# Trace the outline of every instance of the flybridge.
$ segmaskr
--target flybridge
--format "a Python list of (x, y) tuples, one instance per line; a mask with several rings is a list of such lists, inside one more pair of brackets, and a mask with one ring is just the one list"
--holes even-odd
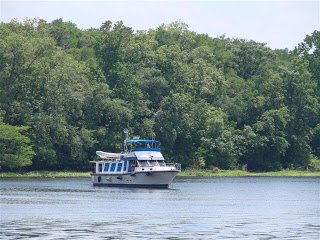
[[(161, 150), (159, 147), (160, 143), (161, 142), (157, 140), (139, 139), (132, 139), (128, 140), (125, 140), (124, 145), (124, 150), (125, 152), (130, 151), (155, 151), (160, 152)], [(132, 148), (131, 150), (129, 147), (129, 146)]]
[(135, 151), (134, 153), (138, 161), (139, 160), (151, 160), (149, 161), (156, 160), (164, 160), (164, 158), (160, 151), (159, 152), (155, 151)]
[(156, 143), (157, 144), (161, 142), (157, 140), (140, 139), (132, 139), (130, 140), (126, 140), (127, 143), (140, 143), (138, 142), (150, 144)]

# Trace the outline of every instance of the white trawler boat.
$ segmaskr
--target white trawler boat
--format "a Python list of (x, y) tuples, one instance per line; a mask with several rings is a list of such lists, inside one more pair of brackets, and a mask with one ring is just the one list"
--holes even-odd
[(165, 163), (165, 161), (159, 147), (160, 142), (156, 140), (138, 139), (130, 139), (126, 138), (124, 142), (124, 151), (121, 153), (114, 153), (99, 151), (95, 153), (102, 159), (97, 161), (90, 161), (93, 165), (93, 169), (91, 174), (92, 180), (94, 186), (140, 187), (159, 188), (168, 188), (175, 177), (181, 170), (181, 164), (176, 163), (172, 164)]

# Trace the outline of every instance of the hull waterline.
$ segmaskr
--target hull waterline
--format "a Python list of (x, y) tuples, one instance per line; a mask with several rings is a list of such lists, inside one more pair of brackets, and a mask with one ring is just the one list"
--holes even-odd
[(168, 188), (179, 171), (162, 171), (164, 172), (158, 171), (160, 172), (137, 172), (129, 174), (118, 175), (98, 174), (92, 174), (92, 181), (94, 186), (122, 187), (150, 188)]

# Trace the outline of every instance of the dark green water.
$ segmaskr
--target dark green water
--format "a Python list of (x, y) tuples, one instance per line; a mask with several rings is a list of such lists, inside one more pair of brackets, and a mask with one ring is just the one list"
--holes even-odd
[(152, 239), (305, 239), (320, 239), (320, 178), (294, 178), (258, 177), (238, 178), (184, 178), (176, 179), (169, 190), (160, 190), (93, 187), (89, 178), (66, 179), (20, 179), (0, 180), (1, 219), (0, 228), (0, 239)]

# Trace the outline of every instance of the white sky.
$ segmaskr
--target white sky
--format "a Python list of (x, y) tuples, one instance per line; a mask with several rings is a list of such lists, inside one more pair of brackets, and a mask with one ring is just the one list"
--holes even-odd
[(291, 49), (304, 39), (306, 35), (320, 29), (320, 0), (309, 1), (287, 0), (278, 1), (274, 0), (265, 1), (261, 0), (249, 1), (233, 0), (221, 1), (217, 0), (197, 1), (193, 0), (185, 1), (180, 0), (154, 1), (137, 1), (133, 0), (121, 1), (100, 0), (90, 1), (69, 0), (65, 1), (58, 0), (54, 1), (32, 0), (34, 1), (0, 0), (0, 22), (9, 22), (14, 18), (22, 21), (28, 18), (40, 18), (49, 22), (58, 18), (73, 22), (80, 28), (85, 29), (93, 27), (98, 29), (106, 19), (114, 22), (122, 20), (126, 26), (131, 27), (135, 30), (146, 30), (157, 27), (163, 23), (167, 24), (174, 21), (182, 21), (188, 24), (190, 30), (200, 33), (206, 33), (214, 38), (223, 34), (231, 38), (244, 38), (266, 43), (270, 48), (287, 48)]

